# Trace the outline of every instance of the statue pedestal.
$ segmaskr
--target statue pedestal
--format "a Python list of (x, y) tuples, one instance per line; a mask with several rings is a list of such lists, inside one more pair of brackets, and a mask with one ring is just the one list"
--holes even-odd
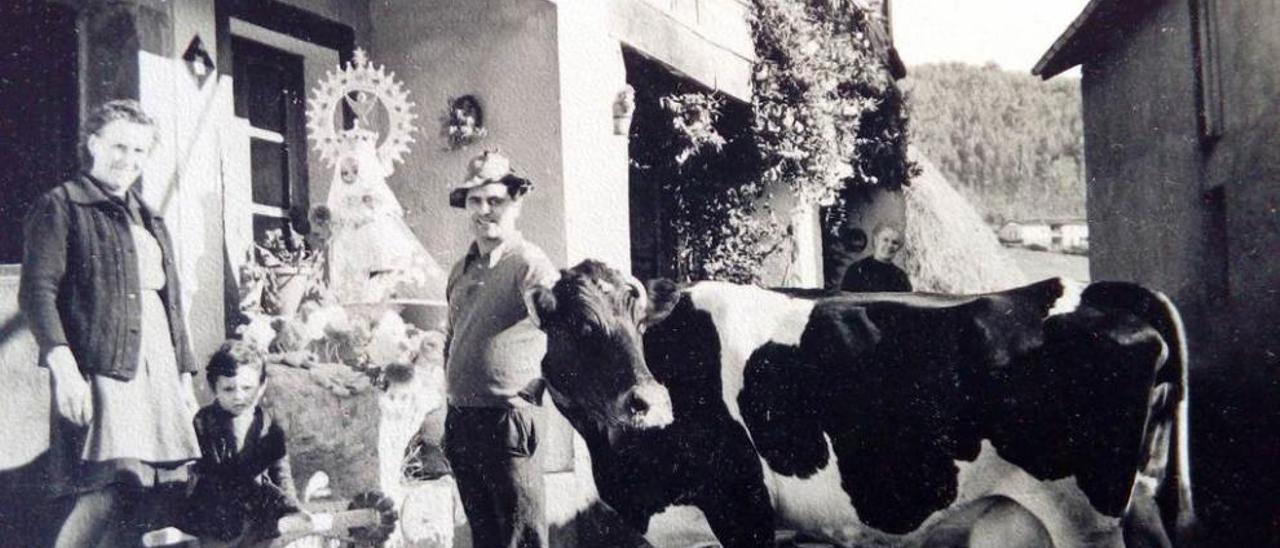
[(295, 483), (301, 487), (314, 472), (325, 471), (330, 477), (333, 496), (348, 500), (359, 493), (380, 488), (378, 461), (370, 456), (377, 454), (378, 432), (381, 416), (378, 400), (380, 392), (373, 388), (367, 377), (342, 364), (317, 363), (310, 370), (276, 365), (268, 366), (268, 383), (261, 403), (285, 429)]
[(442, 301), (422, 299), (391, 299), (385, 302), (367, 303), (346, 303), (341, 305), (350, 317), (363, 319), (372, 323), (376, 322), (388, 311), (396, 311), (406, 323), (425, 331), (435, 330), (444, 333), (447, 323), (447, 305)]
[(308, 369), (269, 365), (269, 384), (262, 404), (285, 427), (295, 483), (301, 487), (314, 472), (325, 471), (331, 479), (332, 497), (346, 501), (365, 491), (378, 490), (393, 500), (401, 516), (397, 529), (386, 546), (401, 548), (451, 548), (455, 534), (467, 528), (452, 476), (441, 474), (443, 462), (436, 462), (430, 479), (413, 479), (404, 477), (404, 455), (411, 439), (421, 428), (425, 442), (437, 449), (443, 434), (443, 371), (418, 369), (413, 380), (383, 392), (373, 387), (364, 376), (341, 364), (319, 363)]

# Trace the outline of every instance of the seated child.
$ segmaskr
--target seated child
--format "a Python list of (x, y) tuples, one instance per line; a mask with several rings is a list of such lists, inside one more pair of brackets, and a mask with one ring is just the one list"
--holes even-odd
[(187, 504), (183, 529), (198, 537), (245, 544), (277, 536), (276, 523), (280, 517), (300, 511), (290, 470), (284, 430), (258, 404), (265, 388), (266, 368), (264, 356), (248, 342), (233, 340), (224, 343), (210, 359), (206, 374), (216, 400), (196, 413), (194, 424), (202, 456), (194, 467), (195, 483)]

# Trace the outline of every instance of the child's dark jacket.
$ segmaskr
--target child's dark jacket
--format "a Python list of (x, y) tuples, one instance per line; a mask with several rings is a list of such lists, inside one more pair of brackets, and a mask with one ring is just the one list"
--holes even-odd
[(238, 452), (232, 425), (232, 415), (215, 403), (200, 410), (193, 420), (202, 455), (195, 467), (196, 481), (187, 508), (184, 529), (198, 536), (229, 540), (245, 534), (259, 538), (272, 536), (276, 521), (281, 516), (300, 511), (288, 460), (285, 431), (262, 408), (255, 408), (253, 421), (247, 432), (243, 447)]

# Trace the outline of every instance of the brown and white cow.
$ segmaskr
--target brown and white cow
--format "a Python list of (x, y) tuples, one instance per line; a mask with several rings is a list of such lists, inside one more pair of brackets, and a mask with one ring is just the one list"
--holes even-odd
[(600, 498), (643, 532), (651, 516), (670, 505), (698, 506), (724, 546), (768, 546), (779, 527), (845, 546), (966, 546), (988, 541), (1000, 546), (1168, 546), (1168, 527), (1189, 525), (1191, 513), (1185, 437), (1186, 357), (1178, 314), (1165, 297), (1132, 284), (1107, 283), (1088, 286), (1074, 312), (1048, 315), (1063, 288), (1055, 279), (999, 293), (962, 297), (915, 294), (827, 294), (702, 282), (680, 290), (668, 281), (644, 285), (597, 262), (587, 261), (563, 273), (556, 286), (529, 294), (530, 310), (549, 337), (543, 368), (554, 402), (586, 441)]

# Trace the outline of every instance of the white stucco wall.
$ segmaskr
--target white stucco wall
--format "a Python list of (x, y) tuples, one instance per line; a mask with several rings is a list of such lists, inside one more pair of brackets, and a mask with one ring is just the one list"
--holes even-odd
[(49, 376), (46, 370), (37, 367), (38, 352), (35, 340), (27, 329), (20, 313), (17, 298), (19, 278), (16, 268), (0, 267), (0, 331), (4, 336), (0, 338), (0, 377), (5, 396), (0, 399), (0, 441), (0, 471), (8, 471), (29, 464), (47, 448), (49, 443), (48, 421), (50, 414)]
[[(564, 114), (562, 105), (579, 108), (577, 101), (566, 103), (562, 97), (557, 5), (543, 0), (479, 0), (467, 3), (440, 1), (378, 0), (372, 3), (371, 16), (376, 23), (370, 50), (374, 63), (383, 63), (400, 78), (419, 107), (419, 135), (406, 162), (400, 166), (388, 182), (406, 210), (406, 220), (431, 254), (446, 267), (461, 258), (472, 240), (464, 211), (447, 206), (448, 188), (465, 177), (468, 160), (485, 149), (498, 149), (512, 159), (513, 167), (534, 181), (536, 188), (527, 198), (519, 224), (526, 238), (543, 248), (558, 267), (591, 252), (589, 243), (600, 234), (627, 234), (625, 193), (618, 196), (623, 217), (602, 225), (597, 220), (609, 209), (591, 211), (600, 197), (598, 180), (618, 184), (617, 163), (621, 162), (621, 182), (626, 184), (625, 144), (621, 144), (623, 159), (593, 156), (594, 149), (567, 151), (570, 146), (590, 146), (591, 136), (566, 137), (565, 127), (591, 126), (591, 113)], [(585, 449), (548, 404), (559, 442), (545, 438), (542, 447), (556, 451), (573, 451), (572, 472), (547, 474), (547, 519), (556, 529), (565, 525), (595, 497)], [(450, 98), (468, 94), (476, 96), (482, 105), (488, 135), (479, 142), (462, 150), (447, 150), (440, 125)], [(559, 529), (555, 543), (572, 545), (572, 530)], [(601, 128), (612, 128), (607, 98), (602, 113)], [(568, 56), (590, 55), (570, 48)], [(566, 172), (574, 174), (574, 183), (566, 183)], [(570, 215), (580, 224), (569, 227)]]
[[(704, 84), (741, 100), (751, 101), (751, 67), (754, 51), (748, 23), (749, 3), (742, 0), (609, 0), (609, 31), (622, 42)], [(567, 0), (560, 3), (567, 4), (580, 0)]]
[(791, 228), (796, 246), (791, 265), (792, 277), (783, 281), (783, 285), (798, 287), (823, 287), (822, 231), (818, 208), (814, 206), (797, 210), (791, 221)]
[(161, 143), (144, 175), (144, 199), (160, 210), (174, 239), (178, 269), (186, 304), (187, 324), (196, 360), (201, 363), (224, 338), (224, 308), (223, 205), (219, 133), (221, 120), (230, 110), (230, 90), (212, 75), (201, 83), (191, 76), (179, 56), (197, 34), (211, 55), (216, 59), (216, 35), (212, 1), (170, 3), (175, 53), (169, 57), (140, 52), (140, 102), (160, 125)]
[[(557, 265), (566, 261), (563, 171), (560, 124), (560, 103), (555, 5), (543, 0), (478, 0), (467, 2), (400, 0), (377, 0), (371, 3), (371, 19), (377, 22), (372, 34), (371, 57), (376, 64), (384, 64), (402, 80), (417, 108), (419, 133), (406, 162), (399, 166), (388, 182), (406, 210), (406, 220), (431, 254), (446, 267), (459, 260), (472, 240), (463, 211), (448, 207), (447, 193), (450, 186), (464, 178), (468, 161), (485, 149), (498, 149), (511, 158), (514, 167), (535, 182), (536, 188), (527, 198), (520, 223), (527, 239), (542, 247)], [(449, 99), (468, 94), (476, 96), (482, 105), (488, 135), (478, 143), (459, 151), (446, 150), (446, 142), (440, 132)]]
[(560, 2), (557, 12), (560, 31), (558, 40), (565, 213), (567, 266), (588, 258), (602, 260), (625, 273), (630, 271), (630, 238), (628, 194), (628, 136), (614, 133), (613, 106), (627, 82), (620, 41), (608, 33), (609, 6), (604, 2)]

